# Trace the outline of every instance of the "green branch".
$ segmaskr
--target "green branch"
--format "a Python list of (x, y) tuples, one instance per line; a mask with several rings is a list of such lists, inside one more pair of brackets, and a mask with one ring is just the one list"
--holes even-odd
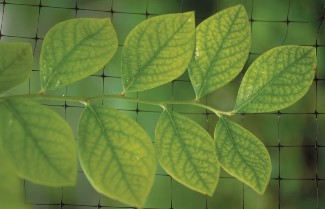
[(221, 111), (209, 106), (200, 103), (195, 100), (163, 101), (159, 101), (147, 100), (131, 97), (124, 96), (119, 94), (113, 94), (96, 96), (88, 97), (77, 96), (53, 95), (44, 94), (40, 93), (42, 94), (28, 94), (22, 95), (4, 96), (0, 97), (0, 101), (2, 99), (19, 99), (17, 98), (23, 99), (44, 100), (69, 101), (81, 103), (81, 104), (86, 105), (92, 101), (94, 100), (113, 99), (117, 99), (126, 101), (131, 102), (146, 104), (155, 106), (159, 106), (163, 108), (167, 105), (190, 105), (200, 107), (208, 110), (214, 113), (218, 116), (225, 115), (231, 116), (234, 113)]

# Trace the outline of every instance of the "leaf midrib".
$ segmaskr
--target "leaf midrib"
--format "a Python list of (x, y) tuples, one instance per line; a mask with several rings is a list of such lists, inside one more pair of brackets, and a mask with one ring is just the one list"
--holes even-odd
[[(125, 91), (127, 91), (133, 84), (138, 78), (142, 72), (146, 69), (165, 48), (168, 44), (174, 37), (186, 24), (188, 19), (192, 18), (190, 17), (184, 20), (184, 21), (176, 31), (159, 47), (158, 48), (151, 58), (141, 67), (140, 68), (139, 57), (140, 53), (137, 53), (137, 60), (138, 70), (137, 74), (130, 79), (132, 81), (125, 87)], [(138, 48), (140, 41), (145, 37), (141, 35), (137, 43), (137, 48)], [(159, 34), (158, 35), (159, 37)]]
[(60, 68), (70, 56), (68, 56), (78, 49), (80, 45), (82, 45), (83, 42), (85, 42), (95, 36), (103, 30), (107, 25), (107, 23), (106, 23), (94, 33), (89, 36), (88, 36), (85, 38), (84, 38), (74, 45), (72, 49), (71, 49), (67, 52), (65, 54), (59, 63), (54, 67), (47, 80), (43, 87), (43, 88), (45, 91), (48, 85), (49, 85), (51, 81), (58, 72), (57, 71), (58, 68)]
[[(223, 38), (219, 48), (218, 49), (215, 54), (214, 58), (210, 63), (209, 67), (206, 73), (202, 83), (200, 87), (199, 94), (198, 92), (197, 98), (200, 98), (202, 95), (202, 93), (205, 88), (205, 84), (207, 80), (213, 65), (218, 60), (220, 53), (221, 50), (222, 52), (223, 46), (224, 44), (226, 40), (227, 40), (231, 30), (232, 30), (233, 27), (236, 20), (239, 15), (240, 11), (241, 8), (238, 9), (235, 16), (232, 20), (228, 31), (224, 38)], [(208, 27), (207, 26), (205, 31), (206, 31)]]
[(265, 88), (269, 86), (272, 82), (280, 76), (285, 73), (287, 73), (287, 70), (292, 67), (298, 64), (304, 57), (306, 55), (311, 52), (309, 51), (307, 52), (305, 52), (300, 58), (295, 61), (288, 64), (283, 70), (278, 73), (263, 86), (257, 91), (250, 97), (245, 100), (247, 101), (245, 101), (237, 107), (235, 109), (233, 112), (237, 112), (241, 110), (242, 107), (253, 100), (263, 92)]
[(203, 178), (202, 177), (200, 172), (199, 172), (197, 167), (195, 163), (193, 163), (192, 157), (190, 155), (187, 149), (186, 150), (186, 146), (182, 139), (182, 138), (178, 130), (178, 128), (172, 116), (169, 111), (166, 110), (165, 112), (166, 112), (171, 122), (175, 132), (177, 136), (177, 138), (182, 147), (185, 154), (188, 160), (191, 164), (193, 167), (195, 171), (195, 173), (197, 173), (200, 180), (208, 193), (209, 193), (210, 189)]

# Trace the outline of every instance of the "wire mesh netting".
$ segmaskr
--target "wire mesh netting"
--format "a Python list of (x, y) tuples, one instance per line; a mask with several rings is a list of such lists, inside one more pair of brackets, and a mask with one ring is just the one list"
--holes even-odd
[[(33, 45), (35, 65), (30, 79), (9, 93), (14, 94), (38, 93), (40, 89), (38, 61), (43, 39), (47, 31), (56, 23), (73, 18), (86, 17), (110, 17), (117, 32), (119, 43), (119, 47), (112, 61), (96, 74), (58, 90), (48, 92), (49, 94), (89, 96), (122, 92), (120, 72), (120, 56), (124, 41), (129, 31), (140, 22), (155, 15), (195, 10), (197, 24), (217, 11), (238, 4), (244, 5), (248, 13), (251, 26), (252, 42), (249, 58), (243, 72), (231, 83), (204, 98), (204, 103), (225, 110), (232, 110), (239, 85), (246, 68), (262, 53), (276, 46), (292, 44), (314, 46), (317, 50), (318, 65), (314, 81), (307, 95), (293, 106), (275, 113), (255, 114), (239, 114), (233, 117), (236, 122), (241, 124), (256, 135), (266, 145), (272, 159), (272, 171), (270, 183), (264, 195), (259, 195), (223, 171), (216, 191), (212, 198), (190, 190), (173, 180), (162, 168), (158, 168), (154, 184), (145, 208), (164, 209), (212, 209), (219, 208), (240, 209), (244, 208), (249, 209), (259, 208), (268, 209), (325, 209), (325, 41), (324, 0), (185, 0), (68, 0), (64, 1), (44, 0), (0, 0), (0, 41), (10, 42), (15, 41), (29, 42)], [(100, 195), (91, 187), (79, 165), (78, 180), (74, 187), (55, 188), (45, 187), (24, 181), (24, 185), (26, 201), (30, 202), (38, 209), (42, 209), (133, 208)], [(130, 96), (146, 99), (173, 100), (186, 100), (196, 98), (187, 74), (187, 73), (172, 82), (151, 90), (131, 94)], [(114, 107), (134, 118), (149, 134), (154, 142), (154, 128), (160, 114), (160, 108), (117, 100), (106, 100), (99, 103)], [(200, 124), (212, 134), (217, 120), (216, 116), (202, 109), (190, 106), (176, 105), (172, 109), (188, 116)], [(50, 102), (46, 103), (63, 116), (71, 125), (75, 133), (82, 107), (72, 102)]]

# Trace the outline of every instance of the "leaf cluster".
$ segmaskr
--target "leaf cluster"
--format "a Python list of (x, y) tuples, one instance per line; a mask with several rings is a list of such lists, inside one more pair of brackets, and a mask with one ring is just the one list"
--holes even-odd
[[(271, 160), (266, 148), (258, 138), (238, 124), (225, 117), (240, 113), (255, 113), (276, 111), (291, 105), (300, 99), (308, 90), (313, 80), (316, 66), (316, 55), (314, 47), (300, 46), (282, 46), (269, 50), (254, 61), (243, 77), (233, 111), (229, 112), (220, 111), (199, 102), (201, 98), (230, 82), (242, 71), (248, 57), (251, 43), (251, 36), (248, 18), (244, 7), (240, 5), (219, 12), (205, 20), (196, 27), (194, 12), (163, 15), (150, 18), (136, 26), (129, 34), (123, 47), (121, 67), (123, 88), (121, 95), (102, 95), (86, 98), (47, 95), (47, 91), (60, 88), (95, 73), (111, 60), (118, 46), (117, 36), (110, 20), (89, 18), (74, 19), (59, 23), (49, 30), (44, 40), (40, 57), (40, 76), (42, 88), (39, 95), (7, 95), (6, 92), (24, 81), (29, 77), (33, 64), (32, 47), (25, 43), (0, 43), (0, 93), (4, 94), (0, 99), (0, 130), (1, 154), (6, 156), (10, 165), (18, 176), (35, 183), (51, 186), (69, 186), (74, 184), (76, 180), (78, 158), (89, 181), (98, 192), (132, 206), (143, 207), (154, 181), (157, 157), (160, 164), (171, 177), (191, 189), (212, 196), (218, 183), (220, 167), (259, 193), (264, 193), (270, 177), (271, 169)], [(110, 107), (93, 105), (92, 100), (113, 98), (160, 106), (163, 110), (156, 126), (154, 147), (150, 138), (141, 126), (124, 114)], [(147, 90), (175, 80), (187, 70), (196, 96), (192, 101), (146, 101), (125, 96), (126, 93)], [(52, 99), (77, 101), (85, 105), (80, 119), (76, 141), (68, 123), (51, 109), (33, 101), (33, 99)], [(200, 125), (183, 115), (170, 110), (169, 104), (187, 104), (202, 107), (216, 114), (219, 118), (213, 137)], [(1, 180), (0, 191), (6, 184)], [(8, 175), (1, 168), (0, 175)]]

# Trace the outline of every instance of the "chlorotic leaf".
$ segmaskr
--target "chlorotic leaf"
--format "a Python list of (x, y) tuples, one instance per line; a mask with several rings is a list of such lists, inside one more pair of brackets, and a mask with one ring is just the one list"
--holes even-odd
[(156, 155), (162, 167), (176, 180), (186, 186), (196, 191), (212, 196), (218, 182), (220, 167), (217, 160), (213, 140), (206, 130), (196, 123), (188, 118), (178, 113), (165, 110), (162, 114), (158, 122), (156, 129)]
[(12, 161), (16, 171), (19, 176), (32, 182), (49, 186), (68, 186), (75, 184), (77, 173), (77, 157), (76, 148), (72, 131), (70, 127), (65, 120), (52, 110), (42, 105), (25, 100), (17, 99), (0, 100), (0, 139), (5, 150)]
[(195, 42), (195, 26), (194, 11), (185, 13), (161, 15), (156, 17), (153, 17), (137, 25), (129, 34), (125, 42), (122, 53), (122, 79), (125, 92), (131, 92), (140, 91), (156, 87), (169, 82), (180, 76), (186, 69), (191, 59), (193, 53)]
[(110, 19), (106, 18), (102, 19), (90, 18), (78, 18), (65, 21), (58, 24), (51, 28), (46, 35), (44, 40), (40, 57), (40, 69), (41, 81), (43, 92), (48, 89), (55, 89), (86, 77), (100, 70), (113, 57), (118, 45), (117, 37)]
[(0, 173), (0, 200), (1, 208), (16, 209), (29, 209), (32, 208), (28, 205), (24, 203), (23, 187), (23, 183), (21, 179), (18, 178), (12, 165), (10, 160), (0, 146), (0, 166), (1, 164)]
[(225, 170), (230, 174), (249, 186), (260, 194), (263, 194), (268, 184), (271, 172), (271, 162), (270, 157), (263, 143), (259, 141), (257, 137), (239, 125), (230, 121), (225, 118), (221, 117), (218, 122), (214, 132), (215, 138), (217, 156), (221, 166)]
[(268, 51), (255, 60), (246, 72), (239, 89), (234, 112), (267, 112), (274, 111), (288, 107), (300, 99), (304, 95), (306, 94), (313, 81), (316, 67), (316, 51), (314, 47), (300, 46), (280, 46)]
[(0, 42), (0, 93), (2, 93), (13, 88), (14, 87), (22, 83), (29, 78), (31, 72), (33, 67), (33, 57), (32, 48), (29, 43), (17, 43), (13, 42), (9, 43), (4, 42)]
[(83, 112), (80, 120), (78, 134), (79, 154), (82, 167), (87, 177), (95, 189), (99, 192), (109, 197), (130, 205), (140, 207), (144, 206), (147, 197), (153, 184), (156, 167), (156, 163), (153, 146), (150, 138), (146, 132), (134, 121), (124, 114), (114, 109), (100, 106), (87, 106)]
[(248, 57), (251, 43), (251, 36), (249, 23), (247, 14), (243, 5), (232, 7), (219, 12), (200, 23), (196, 30), (196, 45), (195, 54), (189, 67), (189, 75), (196, 94), (197, 99), (198, 99), (225, 85), (237, 76), (242, 69)]

